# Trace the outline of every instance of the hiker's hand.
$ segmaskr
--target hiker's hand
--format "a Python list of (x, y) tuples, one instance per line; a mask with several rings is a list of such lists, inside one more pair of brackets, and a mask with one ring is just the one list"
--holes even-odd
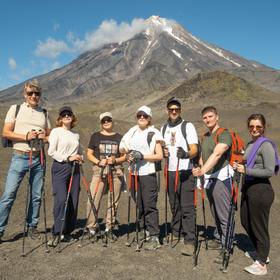
[(69, 162), (75, 161), (82, 162), (83, 161), (83, 157), (81, 155), (77, 154), (75, 155), (69, 156), (68, 159)]
[(110, 165), (112, 165), (116, 163), (116, 157), (114, 156), (110, 156), (109, 158), (108, 156), (107, 163)]
[(37, 137), (37, 133), (33, 128), (31, 131), (27, 132), (26, 137), (26, 141), (30, 141), (36, 139)]
[(236, 166), (236, 170), (240, 173), (244, 174), (245, 172), (245, 166), (241, 164), (237, 164)]
[(204, 172), (202, 172), (200, 167), (195, 167), (197, 168), (193, 168), (192, 171), (193, 176), (198, 177), (205, 175), (202, 173)]
[(164, 147), (163, 150), (163, 154), (164, 158), (168, 158), (169, 156), (169, 151), (167, 147)]
[(45, 136), (45, 131), (41, 130), (39, 130), (38, 132), (37, 130), (37, 135), (38, 139), (44, 139), (46, 135)]
[(99, 167), (105, 167), (107, 164), (107, 159), (104, 158), (100, 160), (98, 164)]
[(189, 158), (189, 153), (185, 151), (182, 147), (178, 147), (177, 150), (177, 157), (181, 159), (185, 159)]
[(143, 159), (143, 154), (139, 151), (133, 150), (129, 152), (128, 156), (128, 160), (129, 162), (141, 160)]

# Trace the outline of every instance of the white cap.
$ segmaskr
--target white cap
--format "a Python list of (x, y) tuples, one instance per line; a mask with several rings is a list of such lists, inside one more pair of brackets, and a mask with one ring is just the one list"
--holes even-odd
[(112, 113), (108, 112), (103, 112), (105, 113), (101, 113), (99, 117), (100, 121), (105, 117), (108, 117), (112, 118)]
[(151, 117), (152, 117), (152, 112), (150, 107), (143, 105), (145, 106), (141, 106), (139, 109), (138, 107), (137, 114), (140, 112), (142, 112), (146, 114)]

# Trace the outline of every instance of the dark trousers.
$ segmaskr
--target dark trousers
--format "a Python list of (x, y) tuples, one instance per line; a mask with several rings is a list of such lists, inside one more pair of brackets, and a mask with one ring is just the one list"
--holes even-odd
[(251, 240), (256, 250), (257, 258), (261, 263), (265, 264), (269, 253), (270, 248), (269, 225), (269, 217), (270, 209), (274, 199), (274, 192), (269, 181), (270, 180), (260, 179), (249, 182), (245, 182), (242, 192), (241, 203), (241, 223)]
[[(158, 236), (160, 231), (159, 228), (159, 215), (157, 207), (158, 189), (156, 174), (152, 174), (141, 176), (137, 176), (138, 178), (137, 204), (139, 216), (138, 217), (141, 221), (143, 225), (149, 232), (150, 236)], [(135, 176), (132, 176), (132, 188), (131, 190), (133, 198), (135, 202), (135, 194), (136, 196), (135, 187)]]
[[(73, 164), (67, 163), (62, 163), (54, 161), (51, 169), (52, 175), (52, 182), (54, 202), (53, 213), (54, 217), (53, 234), (57, 235), (60, 233), (62, 225), (62, 221), (65, 209), (65, 204), (67, 197), (68, 190), (70, 182), (71, 175), (71, 171), (73, 167)], [(78, 203), (80, 187), (80, 176), (79, 167), (77, 164), (75, 167), (71, 188), (64, 225), (63, 234), (70, 234), (75, 228), (76, 223), (77, 219)]]
[(175, 194), (175, 183), (176, 171), (168, 171), (168, 193), (170, 206), (172, 214), (171, 228), (174, 235), (178, 237), (180, 232), (182, 233), (186, 242), (195, 242), (195, 219), (194, 194), (194, 178), (190, 170), (183, 170), (179, 172), (178, 188)]

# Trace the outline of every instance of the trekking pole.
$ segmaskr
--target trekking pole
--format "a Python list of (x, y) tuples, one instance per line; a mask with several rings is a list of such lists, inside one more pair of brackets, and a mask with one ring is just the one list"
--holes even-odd
[(139, 237), (139, 219), (138, 198), (138, 174), (136, 164), (135, 165), (134, 174), (134, 178), (135, 196), (135, 203), (136, 221), (136, 247), (135, 251), (138, 252), (140, 252)]
[(40, 160), (41, 165), (43, 169), (43, 183), (42, 192), (43, 208), (44, 222), (45, 240), (45, 252), (48, 253), (50, 252), (48, 245), (47, 233), (47, 229), (46, 212), (46, 208), (45, 189), (45, 183), (46, 165), (46, 160), (44, 148), (44, 144), (43, 139), (39, 139)]
[[(100, 227), (98, 221), (98, 214), (95, 206), (94, 203), (95, 196), (97, 192), (98, 186), (100, 182), (98, 180), (98, 185), (96, 186), (96, 190), (94, 194), (94, 198), (92, 197), (89, 185), (85, 177), (83, 169), (82, 164), (80, 164), (80, 170), (83, 184), (85, 187), (89, 202), (91, 206), (91, 209), (95, 217), (96, 223), (96, 228), (98, 232), (100, 229)], [(86, 223), (82, 231), (83, 232), (82, 235), (80, 245), (79, 243), (78, 247), (82, 247), (82, 245), (86, 229), (88, 220), (91, 213), (90, 211), (89, 213), (86, 222)]]
[(31, 188), (30, 180), (31, 174), (30, 176), (32, 165), (32, 160), (34, 143), (34, 139), (31, 139), (30, 142), (29, 147), (30, 145), (29, 160), (29, 171), (28, 169), (29, 175), (29, 183), (27, 189), (26, 197), (25, 210), (25, 215), (23, 231), (23, 235), (22, 250), (21, 256), (24, 257), (26, 256), (25, 249), (25, 237), (26, 233), (27, 219), (30, 202), (30, 198), (31, 192), (30, 188)]
[(167, 157), (166, 160), (164, 169), (164, 173), (166, 182), (165, 189), (165, 229), (166, 245), (170, 244), (169, 243), (169, 236), (168, 232), (167, 215), (167, 204), (168, 188), (168, 170), (169, 160)]
[[(175, 174), (174, 191), (173, 209), (174, 210), (175, 210), (176, 202), (176, 198), (178, 189), (179, 175), (179, 170), (180, 158), (178, 158), (177, 161), (176, 171)], [(172, 247), (173, 239), (173, 229), (171, 229), (171, 245)], [(176, 244), (175, 245), (180, 241), (180, 233), (181, 229), (179, 229), (179, 233), (178, 240)], [(180, 206), (180, 201), (178, 202), (179, 204)]]
[(67, 195), (65, 203), (64, 211), (63, 216), (61, 220), (62, 223), (59, 235), (58, 244), (58, 253), (62, 252), (61, 251), (61, 238), (62, 234), (65, 224), (66, 217), (68, 205), (70, 195), (72, 186), (73, 178), (75, 170), (76, 162), (77, 161), (73, 161), (73, 163), (71, 169), (71, 175), (68, 188)]
[(194, 192), (194, 199), (195, 217), (195, 248), (194, 252), (193, 257), (194, 264), (193, 269), (197, 269), (196, 268), (198, 264), (198, 259), (201, 246), (201, 240), (199, 240), (199, 235), (197, 221), (197, 191), (195, 187)]
[[(129, 185), (127, 185), (128, 189), (128, 200), (127, 217), (127, 240), (125, 245), (129, 247), (131, 246), (130, 237), (130, 218), (131, 202), (131, 197), (132, 181), (132, 173), (131, 166), (129, 173)], [(124, 175), (124, 177), (126, 183), (126, 178)]]
[(204, 235), (205, 249), (208, 250), (208, 240), (206, 231), (207, 231), (206, 217), (205, 208), (205, 196), (204, 187), (202, 184), (201, 189), (201, 193), (202, 207), (203, 217), (204, 231)]
[[(227, 270), (230, 258), (230, 255), (233, 254), (233, 247), (234, 231), (235, 223), (234, 219), (235, 211), (235, 205), (237, 201), (237, 195), (236, 197), (237, 192), (235, 188), (234, 184), (232, 184), (232, 189), (230, 207), (227, 225), (227, 228), (225, 242), (225, 247), (223, 253), (223, 257), (222, 264), (220, 268), (221, 272), (227, 273)], [(242, 177), (240, 173), (240, 176), (238, 175), (239, 180), (241, 181)], [(238, 188), (239, 181), (238, 183), (237, 181), (236, 188)]]

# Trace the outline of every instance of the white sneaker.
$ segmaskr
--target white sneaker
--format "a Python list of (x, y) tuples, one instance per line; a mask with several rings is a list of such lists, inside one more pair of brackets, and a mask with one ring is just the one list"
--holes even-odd
[(88, 231), (90, 235), (91, 237), (92, 235), (92, 237), (96, 235), (96, 231), (93, 229), (89, 228)]
[(265, 275), (267, 274), (267, 270), (266, 265), (262, 265), (257, 261), (255, 261), (252, 265), (245, 267), (244, 270), (249, 273), (255, 275)]
[[(245, 254), (246, 257), (249, 258), (250, 258), (255, 261), (256, 259), (256, 251), (246, 251)], [(270, 262), (270, 258), (268, 257), (267, 256), (266, 264), (269, 264)]]

